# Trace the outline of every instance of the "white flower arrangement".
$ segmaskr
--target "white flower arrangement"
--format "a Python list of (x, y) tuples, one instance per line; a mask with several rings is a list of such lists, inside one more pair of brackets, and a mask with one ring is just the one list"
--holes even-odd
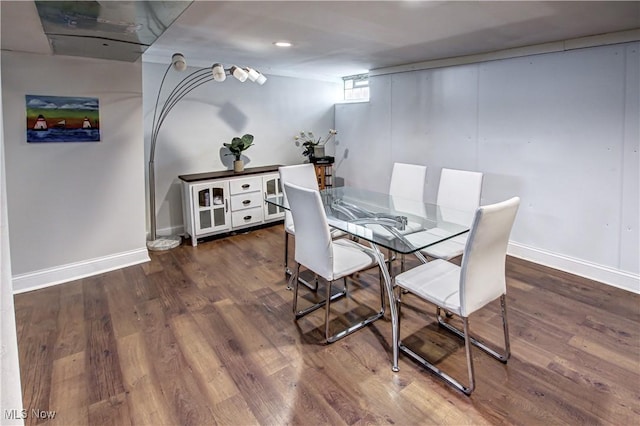
[(322, 147), (334, 137), (338, 132), (334, 129), (329, 129), (328, 134), (324, 138), (320, 137), (316, 142), (313, 132), (309, 131), (301, 131), (298, 135), (294, 136), (296, 146), (304, 146), (303, 156), (312, 157), (314, 156), (314, 147)]

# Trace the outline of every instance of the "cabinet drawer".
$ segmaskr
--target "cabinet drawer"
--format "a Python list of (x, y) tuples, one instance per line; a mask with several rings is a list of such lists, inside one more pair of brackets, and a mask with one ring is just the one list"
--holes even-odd
[(231, 213), (232, 219), (232, 228), (248, 225), (257, 224), (262, 222), (263, 216), (263, 211), (262, 207), (254, 207), (254, 208), (233, 212)]
[(231, 208), (232, 212), (255, 207), (261, 207), (263, 202), (262, 192), (252, 192), (245, 194), (240, 194), (231, 196)]
[(230, 183), (230, 194), (232, 195), (245, 193), (257, 191), (261, 191), (262, 187), (262, 179), (259, 175), (258, 177), (254, 177), (241, 179), (231, 180)]

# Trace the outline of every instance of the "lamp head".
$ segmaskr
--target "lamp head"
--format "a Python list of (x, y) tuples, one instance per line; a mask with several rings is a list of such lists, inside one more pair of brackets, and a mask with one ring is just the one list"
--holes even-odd
[(257, 79), (256, 78), (256, 83), (260, 85), (263, 85), (267, 80), (267, 79), (264, 75), (260, 73)]
[(214, 80), (220, 82), (224, 81), (226, 78), (226, 72), (224, 68), (220, 63), (217, 63), (212, 66), (212, 72)]
[(172, 55), (172, 65), (176, 71), (184, 71), (187, 67), (186, 60), (184, 56), (180, 53), (176, 53)]
[(246, 80), (248, 76), (248, 73), (242, 69), (236, 66), (232, 66), (230, 69), (231, 74), (238, 80), (241, 82), (247, 81)]
[(265, 81), (266, 83), (266, 77), (262, 74), (254, 69), (249, 67), (248, 67), (244, 69), (248, 73), (248, 78), (253, 82), (255, 82), (260, 85), (264, 84)]

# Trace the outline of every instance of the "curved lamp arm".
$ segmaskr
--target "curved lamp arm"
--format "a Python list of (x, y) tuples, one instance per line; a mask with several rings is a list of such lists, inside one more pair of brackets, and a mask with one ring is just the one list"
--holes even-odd
[[(160, 130), (165, 119), (173, 108), (180, 100), (194, 89), (207, 82), (213, 80), (213, 76), (210, 75), (210, 68), (203, 68), (192, 73), (179, 82), (177, 86), (172, 91), (168, 96), (163, 105), (157, 120), (156, 119), (158, 105), (156, 101), (151, 139), (151, 143), (150, 160), (154, 159), (156, 141)], [(162, 82), (159, 93), (162, 89)]]
[(154, 108), (151, 136), (148, 168), (149, 186), (150, 237), (146, 247), (151, 250), (165, 250), (177, 247), (180, 243), (180, 237), (157, 238), (155, 183), (155, 153), (159, 132), (166, 118), (179, 101), (196, 88), (212, 80), (224, 81), (228, 74), (243, 82), (248, 78), (262, 86), (266, 80), (265, 76), (251, 68), (244, 69), (234, 66), (225, 69), (217, 63), (207, 68), (201, 68), (184, 77), (173, 89), (166, 98), (159, 113), (158, 109), (160, 98), (167, 74), (172, 67), (179, 71), (186, 70), (186, 61), (181, 54), (177, 53), (172, 56), (172, 62), (166, 69), (160, 84)]

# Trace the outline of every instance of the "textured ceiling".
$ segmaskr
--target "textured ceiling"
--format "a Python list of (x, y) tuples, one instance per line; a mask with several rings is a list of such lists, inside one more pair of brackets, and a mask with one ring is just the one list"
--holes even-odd
[[(640, 2), (589, 1), (585, 2), (492, 1), (388, 1), (277, 1), (113, 2), (109, 1), (91, 2), (113, 15), (101, 15), (80, 37), (64, 21), (53, 24), (41, 23), (35, 2), (1, 1), (2, 49), (52, 54), (51, 47), (44, 32), (48, 32), (56, 54), (66, 47), (83, 55), (111, 59), (143, 53), (144, 61), (168, 63), (173, 52), (182, 52), (190, 65), (209, 66), (214, 62), (252, 66), (267, 74), (291, 75), (333, 79), (370, 70), (438, 59), (495, 52), (501, 50), (631, 30), (636, 36), (640, 27)], [(171, 24), (171, 12), (164, 15), (158, 11), (159, 5), (188, 6)], [(94, 37), (103, 35), (106, 26), (119, 35), (113, 45)], [(294, 43), (290, 49), (276, 48), (272, 42), (283, 39)], [(157, 40), (146, 39), (145, 33), (153, 37), (158, 36)]]

